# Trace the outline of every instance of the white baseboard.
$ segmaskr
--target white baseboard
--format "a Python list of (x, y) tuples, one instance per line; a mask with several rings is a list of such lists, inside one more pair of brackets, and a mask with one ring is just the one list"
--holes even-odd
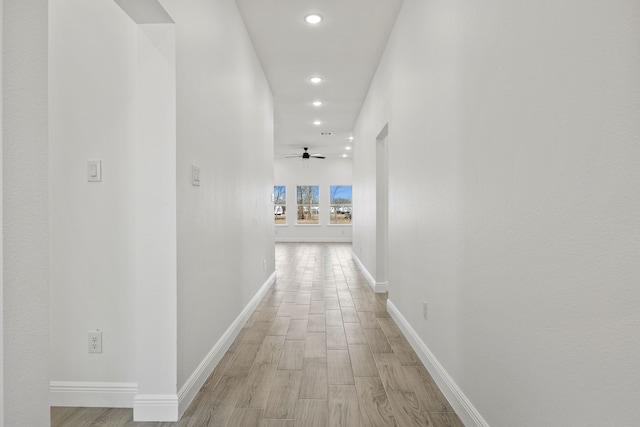
[(374, 292), (379, 293), (383, 293), (388, 292), (388, 281), (381, 282), (377, 282), (361, 261), (353, 251), (352, 256), (358, 266), (362, 272), (369, 283)]
[(489, 425), (473, 405), (422, 340), (414, 329), (391, 301), (387, 299), (387, 310), (399, 327), (426, 368), (457, 414), (466, 426), (489, 427)]
[(142, 422), (146, 421), (153, 422), (174, 422), (179, 420), (178, 407), (178, 395), (136, 395), (134, 399), (133, 412), (133, 420), (136, 422)]
[(137, 391), (137, 383), (91, 382), (82, 382), (50, 381), (50, 406), (93, 407), (132, 408)]
[(374, 292), (379, 293), (383, 293), (388, 292), (388, 281), (380, 282), (377, 281), (375, 284), (374, 288)]
[(50, 386), (51, 400), (51, 406), (94, 407), (133, 408), (134, 421), (139, 422), (149, 421), (154, 422), (174, 422), (179, 420), (204, 383), (231, 345), (252, 313), (277, 279), (274, 271), (196, 369), (181, 389), (177, 395), (143, 395), (137, 394), (137, 383), (111, 383), (51, 381)]
[(213, 347), (178, 392), (178, 397), (179, 417), (183, 417), (182, 416), (204, 383), (225, 354), (251, 315), (263, 298), (266, 293), (276, 281), (276, 272), (273, 272), (270, 276), (240, 314)]
[(327, 238), (307, 237), (280, 237), (276, 234), (275, 239), (275, 243), (352, 243), (352, 237), (331, 237)]

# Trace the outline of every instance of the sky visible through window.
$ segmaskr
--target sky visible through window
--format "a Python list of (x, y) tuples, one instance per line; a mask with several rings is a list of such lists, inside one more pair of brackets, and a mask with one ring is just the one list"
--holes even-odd
[(277, 204), (286, 204), (286, 186), (274, 186), (274, 203)]
[(349, 203), (349, 205), (352, 201), (352, 186), (330, 186), (330, 204)]

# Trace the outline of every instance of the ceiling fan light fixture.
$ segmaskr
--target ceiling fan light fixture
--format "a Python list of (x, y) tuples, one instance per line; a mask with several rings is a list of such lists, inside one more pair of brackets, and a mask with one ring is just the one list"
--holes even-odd
[(306, 15), (304, 19), (306, 23), (310, 24), (315, 25), (319, 23), (323, 20), (323, 17), (321, 15), (317, 14), (308, 14), (310, 15)]

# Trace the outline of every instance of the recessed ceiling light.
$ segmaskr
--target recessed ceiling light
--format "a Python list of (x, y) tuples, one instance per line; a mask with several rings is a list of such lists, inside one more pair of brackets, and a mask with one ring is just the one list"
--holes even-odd
[(321, 125), (322, 123), (321, 121), (317, 120), (312, 123), (315, 125)]
[(310, 14), (304, 17), (305, 21), (306, 22), (310, 24), (316, 24), (320, 23), (323, 19), (323, 17), (321, 15), (317, 14)]
[(353, 135), (352, 137), (351, 135), (348, 139), (350, 140), (348, 141), (353, 141), (354, 139)]
[(347, 154), (343, 154), (342, 157), (345, 158), (347, 157)]
[(320, 101), (314, 101), (312, 104), (317, 107), (321, 106), (322, 104), (322, 102)]
[(351, 148), (352, 147), (348, 146), (344, 148), (347, 150), (351, 150)]
[(324, 80), (320, 77), (314, 76), (309, 79), (311, 83), (316, 84), (318, 84), (322, 82)]

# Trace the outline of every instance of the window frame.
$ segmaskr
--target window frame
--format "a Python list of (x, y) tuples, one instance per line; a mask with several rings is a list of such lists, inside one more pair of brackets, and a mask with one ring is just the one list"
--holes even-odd
[[(329, 185), (329, 225), (334, 225), (351, 226), (353, 221), (352, 216), (353, 205), (352, 200), (352, 185)], [(351, 197), (348, 203), (343, 201), (337, 202), (334, 200), (348, 200), (346, 199), (339, 199), (335, 197), (341, 187), (349, 187), (348, 193)], [(338, 222), (338, 210), (342, 213), (346, 209), (348, 213), (348, 223), (342, 223)]]

